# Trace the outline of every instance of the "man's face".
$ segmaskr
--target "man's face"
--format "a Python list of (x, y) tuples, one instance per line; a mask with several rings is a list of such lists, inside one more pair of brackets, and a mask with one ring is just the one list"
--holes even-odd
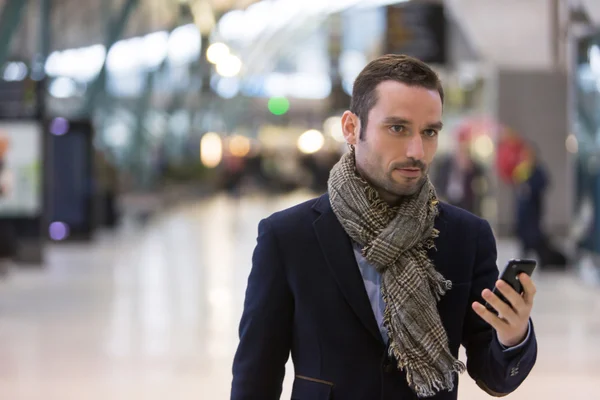
[(438, 91), (416, 86), (411, 86), (395, 81), (384, 81), (376, 89), (378, 99), (374, 107), (370, 110), (363, 137), (359, 140), (360, 124), (359, 117), (348, 111), (344, 115), (342, 122), (345, 136), (348, 143), (354, 145), (356, 150), (356, 163), (359, 173), (379, 192), (383, 199), (389, 202), (396, 202), (400, 197), (414, 194), (419, 190), (426, 179), (426, 175), (437, 150), (438, 142), (438, 133), (441, 129), (442, 103)]

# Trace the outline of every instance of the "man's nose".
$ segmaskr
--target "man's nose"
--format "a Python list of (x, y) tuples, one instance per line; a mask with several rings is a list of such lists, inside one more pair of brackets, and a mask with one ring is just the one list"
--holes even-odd
[(421, 135), (412, 135), (409, 140), (406, 157), (421, 161), (424, 157), (424, 153), (423, 142)]

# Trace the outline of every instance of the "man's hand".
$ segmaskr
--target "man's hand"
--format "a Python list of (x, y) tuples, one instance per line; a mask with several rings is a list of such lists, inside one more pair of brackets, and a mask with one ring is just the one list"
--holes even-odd
[(533, 302), (536, 292), (536, 288), (531, 278), (527, 274), (523, 273), (519, 275), (519, 280), (523, 287), (524, 291), (523, 296), (516, 292), (510, 285), (505, 282), (500, 280), (496, 282), (496, 286), (502, 294), (511, 304), (507, 304), (489, 290), (485, 289), (482, 293), (483, 298), (498, 312), (498, 316), (486, 309), (487, 308), (478, 302), (474, 302), (472, 306), (476, 313), (496, 330), (500, 343), (506, 347), (512, 347), (518, 345), (523, 342), (528, 332), (530, 314), (533, 306)]

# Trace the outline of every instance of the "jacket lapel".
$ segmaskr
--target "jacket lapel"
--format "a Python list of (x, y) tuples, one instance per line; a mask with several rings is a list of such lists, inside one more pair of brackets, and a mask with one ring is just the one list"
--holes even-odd
[(384, 344), (373, 312), (366, 291), (354, 254), (350, 239), (339, 222), (331, 207), (328, 194), (321, 197), (313, 207), (322, 214), (313, 224), (322, 251), (343, 295), (362, 323), (378, 342)]

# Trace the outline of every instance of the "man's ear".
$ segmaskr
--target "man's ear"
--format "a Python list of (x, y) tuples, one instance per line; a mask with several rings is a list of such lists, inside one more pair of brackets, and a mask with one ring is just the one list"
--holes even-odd
[(360, 121), (357, 115), (349, 111), (345, 111), (342, 117), (342, 129), (344, 137), (346, 141), (349, 145), (356, 145), (360, 138)]

